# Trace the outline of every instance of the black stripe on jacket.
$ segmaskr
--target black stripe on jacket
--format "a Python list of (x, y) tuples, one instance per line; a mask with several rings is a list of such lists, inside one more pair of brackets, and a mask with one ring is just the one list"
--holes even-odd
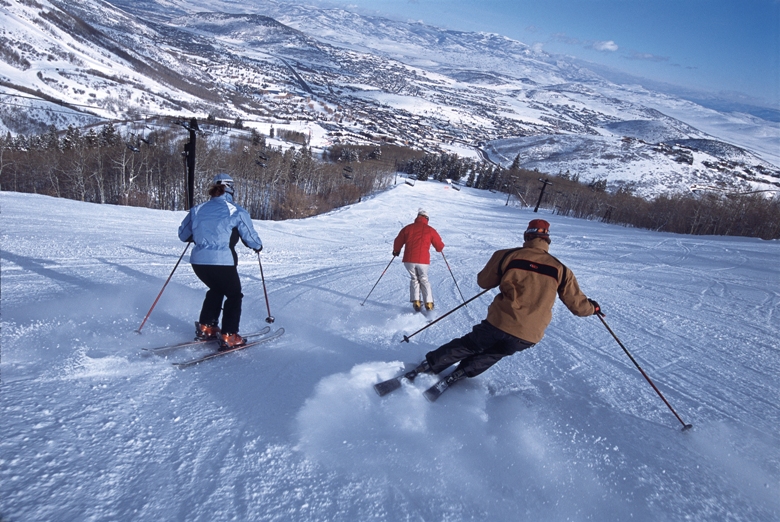
[(505, 272), (511, 269), (519, 269), (537, 273), (551, 277), (557, 281), (559, 272), (557, 268), (553, 266), (537, 263), (522, 259), (512, 259), (507, 266)]

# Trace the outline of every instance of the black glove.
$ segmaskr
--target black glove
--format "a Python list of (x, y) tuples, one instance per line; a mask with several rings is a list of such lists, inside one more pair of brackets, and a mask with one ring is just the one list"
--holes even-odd
[(393, 251), (392, 253), (393, 257), (395, 257), (399, 255), (400, 253), (401, 252)]
[(601, 311), (600, 305), (594, 300), (589, 298), (588, 300), (590, 304), (592, 304), (594, 308), (594, 315), (597, 315), (604, 318), (605, 314)]

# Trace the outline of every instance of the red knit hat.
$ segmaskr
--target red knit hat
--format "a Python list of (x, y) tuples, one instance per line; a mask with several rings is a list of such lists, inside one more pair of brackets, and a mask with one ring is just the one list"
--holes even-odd
[(541, 219), (534, 219), (529, 222), (527, 229), (524, 234), (524, 240), (528, 241), (535, 238), (540, 238), (545, 240), (549, 243), (550, 239), (549, 234), (550, 223)]

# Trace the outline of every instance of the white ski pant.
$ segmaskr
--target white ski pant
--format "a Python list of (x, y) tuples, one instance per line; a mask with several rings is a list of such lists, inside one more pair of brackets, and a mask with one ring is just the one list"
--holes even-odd
[[(428, 272), (429, 264), (424, 264), (404, 262), (404, 265), (411, 277), (410, 286), (410, 301), (421, 301), (425, 303), (433, 303), (432, 291), (428, 278)], [(421, 298), (422, 291), (422, 300)]]

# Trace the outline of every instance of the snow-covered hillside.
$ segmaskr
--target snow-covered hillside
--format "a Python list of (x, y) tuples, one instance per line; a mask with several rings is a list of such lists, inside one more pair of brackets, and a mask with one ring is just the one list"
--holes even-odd
[[(607, 178), (611, 189), (629, 183), (643, 196), (686, 191), (693, 184), (716, 184), (739, 190), (780, 188), (780, 124), (747, 114), (719, 112), (679, 97), (634, 85), (616, 84), (571, 57), (553, 55), (498, 34), (450, 31), (433, 26), (361, 15), (342, 9), (326, 9), (269, 0), (249, 2), (229, 0), (84, 0), (80, 2), (41, 0), (33, 3), (14, 0), (0, 4), (0, 91), (10, 97), (0, 105), (0, 134), (44, 134), (53, 123), (58, 129), (115, 121), (132, 122), (132, 126), (169, 125), (195, 117), (219, 125), (204, 130), (215, 133), (239, 120), (246, 127), (268, 133), (270, 128), (304, 131), (316, 149), (338, 144), (403, 144), (431, 152), (487, 158), (508, 168), (519, 153), (522, 167), (549, 173), (569, 170), (585, 181)], [(690, 153), (667, 152), (685, 139)], [(638, 134), (646, 137), (638, 148), (624, 145)], [(738, 158), (721, 150), (741, 150)], [(527, 145), (544, 140), (544, 148)], [(716, 144), (699, 149), (698, 143)]]
[[(780, 271), (777, 241), (661, 234), (506, 207), (500, 195), (421, 182), (403, 185), (348, 208), (305, 220), (255, 223), (265, 245), (262, 260), (275, 326), (287, 330), (279, 340), (180, 371), (169, 364), (188, 355), (146, 356), (141, 348), (187, 340), (205, 292), (186, 261), (179, 267), (141, 334), (134, 333), (184, 248), (175, 233), (184, 213), (90, 204), (19, 193), (2, 192), (2, 330), (0, 454), (0, 518), (11, 521), (76, 520), (297, 520), (497, 520), (776, 521), (780, 516), (780, 350)], [(393, 237), (423, 206), (443, 238), (447, 259), (467, 299), (479, 291), (474, 277), (495, 249), (518, 245), (527, 220), (539, 216), (552, 221), (552, 251), (575, 272), (584, 291), (603, 305), (608, 322), (693, 431), (682, 428), (597, 319), (573, 317), (559, 302), (546, 337), (534, 348), (504, 360), (481, 376), (458, 385), (433, 404), (420, 395), (432, 379), (427, 376), (385, 398), (375, 395), (372, 385), (483, 319), (494, 290), (404, 343), (401, 337), (426, 325), (426, 317), (410, 310), (406, 271), (394, 261), (363, 307), (361, 303), (390, 260)], [(256, 256), (243, 248), (239, 265), (245, 292), (242, 332), (264, 327), (267, 314)], [(433, 253), (431, 271), (438, 317), (461, 302), (443, 259)]]

